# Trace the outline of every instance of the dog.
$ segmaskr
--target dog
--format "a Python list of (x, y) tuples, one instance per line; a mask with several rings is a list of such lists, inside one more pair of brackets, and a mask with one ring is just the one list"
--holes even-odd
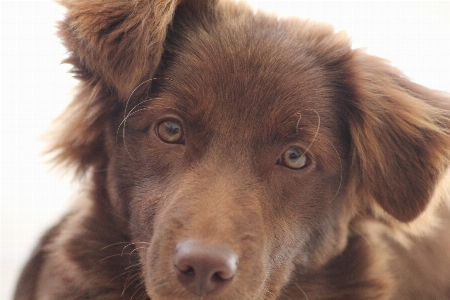
[(81, 183), (74, 208), (44, 235), (20, 277), (14, 299), (118, 299), (185, 300), (412, 299), (450, 299), (450, 195), (450, 96), (413, 83), (386, 61), (353, 48), (346, 33), (336, 33), (330, 25), (292, 18), (277, 18), (236, 1), (184, 0), (59, 0), (68, 9), (65, 17), (59, 24), (59, 35), (69, 52), (65, 62), (73, 66), (72, 72), (80, 83), (75, 98), (55, 125), (51, 148), (56, 165), (72, 169)]

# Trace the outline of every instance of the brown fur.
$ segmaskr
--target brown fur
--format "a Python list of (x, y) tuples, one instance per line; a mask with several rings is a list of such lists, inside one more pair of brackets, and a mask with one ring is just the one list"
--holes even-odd
[[(448, 203), (450, 148), (450, 100), (448, 94), (433, 91), (411, 82), (385, 61), (351, 48), (349, 38), (327, 25), (296, 19), (279, 19), (233, 1), (61, 0), (68, 10), (66, 17), (59, 25), (59, 33), (70, 54), (66, 62), (73, 65), (73, 73), (80, 81), (78, 94), (59, 120), (51, 149), (58, 164), (74, 168), (83, 184), (77, 204), (63, 220), (45, 236), (20, 278), (15, 299), (190, 299), (194, 300), (255, 299), (450, 299), (450, 235), (445, 229), (450, 223)], [(236, 272), (223, 288), (209, 292), (202, 289), (196, 294), (180, 280), (174, 257), (183, 241), (197, 241), (207, 249), (230, 249), (236, 257)], [(180, 143), (164, 143), (157, 131), (158, 123), (174, 119), (183, 127), (184, 137)], [(310, 163), (298, 170), (288, 168), (280, 159), (285, 150), (293, 146), (302, 148)]]

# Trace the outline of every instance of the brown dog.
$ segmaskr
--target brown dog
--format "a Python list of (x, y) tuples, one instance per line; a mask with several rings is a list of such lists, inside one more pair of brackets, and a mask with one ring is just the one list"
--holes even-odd
[(53, 147), (58, 163), (75, 168), (84, 184), (76, 207), (45, 235), (22, 275), (14, 299), (150, 299), (154, 300), (367, 299), (450, 299), (450, 246), (448, 197), (450, 152), (450, 96), (414, 84), (383, 60), (350, 48), (349, 38), (326, 25), (294, 19), (283, 19), (257, 12), (236, 1), (100, 0), (62, 0), (68, 11), (59, 33), (71, 55), (66, 62), (73, 65), (73, 73), (81, 81), (78, 94), (61, 119)]

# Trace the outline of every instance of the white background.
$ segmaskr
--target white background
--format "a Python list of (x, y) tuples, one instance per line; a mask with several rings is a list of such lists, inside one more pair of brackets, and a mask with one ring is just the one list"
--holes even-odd
[[(36, 241), (46, 228), (56, 221), (70, 204), (70, 179), (55, 171), (50, 171), (45, 162), (46, 158), (40, 154), (44, 148), (42, 136), (50, 126), (51, 122), (66, 106), (70, 98), (70, 91), (76, 82), (67, 74), (68, 66), (58, 64), (66, 53), (55, 36), (54, 20), (60, 19), (63, 11), (58, 5), (50, 1), (0, 1), (1, 63), (0, 67), (1, 81), (1, 115), (0, 168), (1, 172), (0, 235), (0, 300), (11, 299), (13, 287), (20, 270)], [(355, 47), (367, 47), (369, 52), (387, 58), (414, 80), (432, 88), (450, 91), (450, 1), (444, 1), (391, 1), (387, 2), (345, 1), (254, 1), (250, 4), (274, 11), (284, 16), (293, 15), (319, 20), (334, 24), (338, 30), (345, 29), (353, 39)]]

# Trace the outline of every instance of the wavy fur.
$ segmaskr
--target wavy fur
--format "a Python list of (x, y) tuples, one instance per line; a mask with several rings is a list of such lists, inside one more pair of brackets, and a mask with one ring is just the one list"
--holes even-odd
[(76, 206), (44, 236), (24, 270), (18, 284), (15, 300), (48, 299), (256, 300), (265, 299), (448, 299), (450, 287), (449, 185), (450, 149), (450, 95), (415, 84), (384, 60), (351, 48), (349, 37), (324, 24), (292, 18), (282, 19), (254, 10), (243, 3), (233, 1), (101, 0), (61, 0), (68, 13), (59, 25), (59, 35), (70, 54), (64, 62), (73, 65), (72, 72), (80, 81), (75, 98), (54, 126), (50, 148), (55, 164), (75, 171), (83, 182)]

